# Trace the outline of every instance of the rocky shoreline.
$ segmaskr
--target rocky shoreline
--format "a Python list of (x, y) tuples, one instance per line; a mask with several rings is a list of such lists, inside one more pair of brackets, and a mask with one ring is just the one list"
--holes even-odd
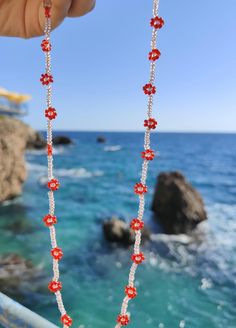
[(12, 296), (21, 294), (25, 291), (33, 291), (39, 286), (34, 282), (39, 281), (43, 278), (43, 272), (41, 267), (36, 266), (30, 261), (25, 259), (17, 254), (11, 253), (13, 254), (8, 254), (0, 257), (0, 291), (7, 294)]

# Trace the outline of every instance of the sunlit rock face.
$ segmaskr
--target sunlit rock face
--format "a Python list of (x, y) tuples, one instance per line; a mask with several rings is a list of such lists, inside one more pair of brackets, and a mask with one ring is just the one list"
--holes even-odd
[(191, 232), (199, 223), (207, 219), (207, 215), (204, 207), (204, 203), (202, 198), (198, 191), (192, 187), (190, 183), (186, 181), (185, 177), (179, 172), (171, 172), (169, 173), (161, 173), (158, 177), (152, 205), (152, 210), (156, 219), (162, 227), (165, 233), (170, 234), (178, 234)]
[[(39, 134), (30, 127), (24, 123), (14, 118), (9, 117), (5, 116), (0, 116), (0, 202), (13, 198), (21, 194), (22, 190), (22, 186), (27, 176), (24, 154), (25, 150), (29, 145), (32, 149), (34, 141), (38, 142), (39, 138)], [(40, 146), (45, 147), (45, 143)]]

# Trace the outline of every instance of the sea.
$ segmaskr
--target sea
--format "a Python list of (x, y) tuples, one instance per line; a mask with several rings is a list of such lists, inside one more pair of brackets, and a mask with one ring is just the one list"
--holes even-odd
[[(152, 229), (151, 241), (142, 247), (147, 259), (138, 269), (136, 284), (138, 295), (136, 299), (130, 302), (131, 328), (236, 328), (236, 134), (229, 134), (152, 133), (152, 147), (157, 154), (156, 158), (150, 165), (148, 180), (149, 191), (147, 198), (145, 217), (146, 225)], [(63, 248), (64, 258), (60, 263), (64, 302), (68, 313), (73, 317), (75, 328), (114, 328), (127, 281), (132, 249), (110, 244), (103, 239), (102, 222), (114, 216), (120, 217), (128, 222), (137, 215), (138, 199), (133, 193), (133, 185), (139, 180), (141, 171), (141, 160), (140, 153), (143, 148), (143, 133), (73, 132), (57, 132), (58, 135), (68, 135), (73, 141), (73, 145), (55, 148), (55, 175), (60, 181), (61, 187), (56, 193), (57, 236), (59, 246)], [(13, 296), (16, 300), (60, 327), (59, 316), (54, 296), (47, 291), (47, 285), (52, 276), (49, 233), (42, 223), (43, 216), (48, 213), (48, 206), (46, 182), (47, 167), (44, 151), (29, 151), (26, 155), (28, 177), (21, 196), (15, 200), (3, 203), (0, 209), (0, 254), (16, 253), (30, 260), (43, 271), (43, 280), (32, 282), (30, 291), (26, 285), (20, 294)], [(184, 235), (166, 235), (160, 232), (150, 209), (157, 177), (160, 172), (177, 171), (181, 171), (203, 197), (208, 215), (208, 220), (200, 225), (196, 237)], [(97, 136), (103, 136), (107, 141), (103, 144), (97, 142)]]

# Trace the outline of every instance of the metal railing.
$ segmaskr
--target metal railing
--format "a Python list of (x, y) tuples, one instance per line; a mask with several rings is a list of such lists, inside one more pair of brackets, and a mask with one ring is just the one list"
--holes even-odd
[(13, 300), (0, 292), (0, 327), (9, 328), (58, 328), (57, 326), (51, 323), (42, 317), (23, 306)]

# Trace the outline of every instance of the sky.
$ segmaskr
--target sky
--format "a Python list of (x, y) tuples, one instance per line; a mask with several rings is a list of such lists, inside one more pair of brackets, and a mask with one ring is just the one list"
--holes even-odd
[[(93, 12), (81, 18), (67, 19), (52, 35), (53, 50), (54, 106), (58, 112), (58, 118), (54, 125), (57, 130), (114, 131), (142, 131), (146, 108), (147, 99), (142, 92), (142, 87), (149, 79), (149, 63), (146, 56), (150, 50), (151, 29), (149, 23), (152, 11), (152, 0), (97, 0), (97, 5)], [(160, 15), (165, 19), (166, 25), (158, 34), (158, 47), (162, 54), (157, 63), (157, 92), (154, 105), (154, 116), (159, 122), (159, 131), (214, 132), (236, 132), (236, 44), (235, 40), (236, 26), (236, 1), (202, 0), (197, 1), (185, 0), (160, 0)], [(44, 108), (44, 89), (39, 82), (40, 75), (44, 72), (44, 57), (40, 48), (41, 38), (26, 40), (1, 37), (0, 48), (2, 60), (1, 65), (0, 86), (11, 90), (33, 95), (29, 105), (29, 114), (24, 120), (35, 128), (41, 130), (45, 129)]]

